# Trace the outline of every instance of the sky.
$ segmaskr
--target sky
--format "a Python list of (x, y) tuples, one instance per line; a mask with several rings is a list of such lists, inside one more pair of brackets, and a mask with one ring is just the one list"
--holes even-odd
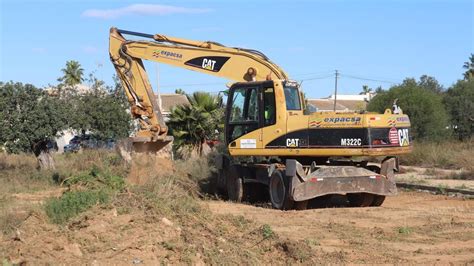
[[(334, 92), (335, 69), (339, 71), (338, 94), (358, 94), (364, 84), (374, 88), (381, 86), (386, 89), (408, 77), (418, 78), (424, 74), (434, 76), (443, 86), (448, 87), (462, 77), (462, 65), (474, 51), (474, 0), (419, 0), (297, 1), (219, 1), (215, 0), (193, 1), (176, 0), (172, 1), (132, 1), (92, 0), (46, 1), (0, 0), (0, 81), (11, 81), (29, 83), (39, 87), (55, 85), (67, 60), (76, 60), (80, 62), (86, 75), (92, 73), (112, 86), (114, 70), (108, 55), (108, 36), (110, 27), (153, 34), (158, 33), (188, 39), (219, 42), (228, 46), (249, 48), (259, 50), (285, 70), (293, 80), (303, 81), (302, 87), (309, 98), (327, 97)], [(163, 93), (172, 93), (177, 88), (183, 88), (186, 92), (201, 91), (217, 92), (226, 89), (227, 80), (147, 61), (146, 67), (153, 87)]]

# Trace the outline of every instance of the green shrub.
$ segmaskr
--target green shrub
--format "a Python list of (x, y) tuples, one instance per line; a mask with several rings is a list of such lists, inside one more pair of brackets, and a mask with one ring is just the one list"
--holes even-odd
[(69, 219), (90, 208), (97, 204), (104, 204), (108, 202), (109, 198), (109, 193), (105, 190), (90, 190), (88, 191), (80, 191), (68, 192), (59, 198), (53, 198), (48, 200), (45, 205), (45, 210), (47, 215), (52, 222), (58, 224), (62, 224), (68, 221)]
[(64, 184), (69, 185), (77, 185), (91, 189), (97, 189), (106, 188), (114, 190), (122, 190), (125, 186), (125, 182), (123, 177), (116, 175), (112, 173), (108, 170), (103, 170), (98, 167), (95, 164), (89, 172), (84, 172), (80, 174), (70, 177), (64, 181)]

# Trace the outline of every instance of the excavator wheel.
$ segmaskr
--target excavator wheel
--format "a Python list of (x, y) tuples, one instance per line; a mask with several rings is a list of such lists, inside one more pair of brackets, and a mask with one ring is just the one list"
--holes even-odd
[(349, 206), (354, 207), (366, 207), (371, 206), (374, 200), (374, 196), (373, 194), (365, 193), (350, 193), (352, 194), (348, 194), (347, 197), (349, 202)]
[(239, 202), (241, 202), (243, 198), (244, 194), (244, 186), (242, 178), (238, 175), (236, 167), (234, 165), (230, 165), (227, 169), (224, 170), (224, 175), (227, 180), (226, 181), (226, 185), (228, 197), (230, 201)]
[(270, 200), (273, 208), (283, 210), (288, 210), (293, 208), (295, 202), (289, 198), (289, 180), (283, 175), (281, 171), (274, 171), (271, 176), (269, 184), (269, 190)]

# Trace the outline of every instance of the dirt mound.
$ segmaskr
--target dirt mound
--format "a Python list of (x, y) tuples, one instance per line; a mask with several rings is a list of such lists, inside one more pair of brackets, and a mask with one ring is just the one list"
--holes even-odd
[(131, 184), (138, 185), (142, 185), (146, 183), (151, 181), (155, 178), (172, 175), (175, 169), (173, 163), (170, 159), (150, 154), (133, 154), (132, 160), (128, 176), (127, 177), (127, 182)]
[(241, 217), (213, 215), (205, 211), (202, 216), (194, 215), (182, 221), (174, 217), (165, 217), (137, 209), (127, 213), (121, 213), (120, 209), (114, 208), (102, 209), (97, 207), (73, 221), (63, 228), (49, 223), (45, 217), (37, 213), (26, 218), (14, 233), (1, 236), (0, 254), (9, 261), (15, 263), (40, 264), (105, 264), (195, 264), (199, 265), (210, 264), (231, 264), (290, 263), (306, 261), (315, 261), (305, 243), (295, 243), (291, 240), (280, 241), (278, 235)]

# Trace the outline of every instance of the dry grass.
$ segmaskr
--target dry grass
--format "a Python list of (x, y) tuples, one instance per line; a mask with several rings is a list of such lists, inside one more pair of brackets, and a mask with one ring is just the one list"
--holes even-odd
[[(45, 224), (35, 224), (35, 235), (49, 235), (51, 229), (45, 231), (41, 228), (58, 228), (52, 222), (62, 224), (61, 230), (54, 229), (56, 235), (52, 241), (73, 235), (78, 239), (85, 239), (89, 236), (87, 224), (111, 209), (115, 209), (119, 217), (137, 217), (133, 227), (123, 224), (110, 228), (110, 234), (121, 233), (125, 230), (145, 230), (151, 224), (165, 237), (171, 229), (161, 222), (165, 218), (172, 221), (181, 233), (174, 237), (169, 235), (167, 240), (155, 243), (154, 248), (164, 255), (163, 260), (164, 264), (198, 264), (202, 262), (206, 264), (290, 264), (306, 260), (317, 261), (316, 257), (310, 258), (311, 250), (307, 244), (281, 239), (275, 234), (270, 226), (258, 224), (240, 217), (213, 214), (200, 199), (212, 172), (206, 158), (175, 162), (168, 171), (163, 171), (163, 162), (146, 162), (139, 165), (141, 174), (147, 175), (145, 184), (123, 184), (123, 179), (131, 174), (132, 170), (121, 162), (114, 152), (88, 151), (81, 154), (55, 155), (57, 169), (53, 172), (36, 170), (35, 157), (27, 155), (4, 155), (3, 169), (0, 174), (0, 185), (7, 196), (20, 191), (30, 193), (34, 190), (48, 190), (62, 186), (69, 186), (69, 191), (58, 198), (54, 198), (44, 201), (44, 206), (38, 209), (42, 214), (46, 213), (51, 220), (44, 220)], [(2, 197), (5, 208), (0, 208), (0, 230), (5, 234), (14, 234), (16, 230), (28, 231), (24, 222), (27, 218), (19, 211), (20, 207), (39, 203), (12, 201), (13, 197)], [(52, 251), (40, 252), (45, 247), (33, 243), (13, 242), (17, 245), (33, 245), (32, 250), (38, 250), (39, 258)], [(97, 256), (94, 250), (83, 247), (84, 259)], [(101, 243), (94, 241), (98, 248), (110, 250), (108, 242)], [(98, 194), (101, 189), (108, 189), (114, 192), (107, 194), (107, 199)], [(31, 184), (33, 180), (38, 180), (38, 185), (33, 188)], [(104, 234), (103, 239), (109, 239)]]
[(89, 172), (94, 167), (110, 170), (112, 174), (123, 175), (127, 170), (126, 166), (122, 161), (118, 155), (112, 152), (100, 150), (92, 150), (74, 154), (54, 154), (54, 158), (56, 163), (56, 170), (38, 170), (36, 158), (31, 154), (0, 154), (0, 194), (37, 191), (55, 187), (64, 180), (73, 176)]
[(456, 141), (448, 141), (439, 143), (429, 142), (415, 142), (413, 151), (411, 154), (400, 156), (400, 163), (403, 165), (430, 167), (436, 167), (450, 169), (462, 169), (469, 172), (474, 172), (474, 139), (462, 142)]

